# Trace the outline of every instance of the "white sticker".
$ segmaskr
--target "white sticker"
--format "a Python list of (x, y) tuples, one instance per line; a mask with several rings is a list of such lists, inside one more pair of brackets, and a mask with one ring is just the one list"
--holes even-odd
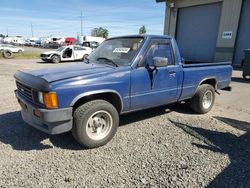
[(233, 32), (231, 31), (224, 31), (222, 34), (222, 39), (232, 39)]
[(128, 53), (130, 49), (131, 48), (115, 48), (113, 52), (116, 53)]

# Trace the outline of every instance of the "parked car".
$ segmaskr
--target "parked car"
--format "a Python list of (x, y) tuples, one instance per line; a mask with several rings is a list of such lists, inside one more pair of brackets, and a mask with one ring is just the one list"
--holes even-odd
[(100, 44), (98, 42), (94, 42), (86, 41), (82, 43), (82, 46), (89, 47), (93, 49), (96, 49)]
[(73, 45), (69, 46), (64, 46), (52, 51), (44, 52), (41, 55), (41, 59), (44, 61), (50, 61), (54, 63), (58, 63), (64, 61), (69, 61), (82, 60), (88, 56), (92, 51), (92, 49), (87, 47), (84, 47)]
[(35, 46), (36, 42), (35, 44), (35, 40), (31, 39), (27, 39), (26, 41), (25, 39), (25, 44), (23, 45), (28, 46)]
[(13, 53), (20, 53), (24, 52), (24, 49), (13, 45), (7, 44), (0, 44), (0, 51), (8, 50), (12, 52)]
[(119, 123), (119, 115), (140, 110), (154, 107), (176, 102), (187, 101), (195, 112), (202, 114), (209, 112), (214, 105), (215, 97), (215, 93), (219, 90), (231, 90), (230, 84), (231, 80), (232, 70), (231, 62), (187, 64), (182, 60), (176, 41), (171, 36), (145, 35), (136, 35), (134, 36), (128, 36), (111, 38), (105, 41), (94, 51), (89, 56), (83, 63), (57, 68), (42, 70), (37, 70), (27, 73), (20, 71), (16, 72), (15, 77), (17, 85), (16, 96), (21, 107), (22, 116), (25, 122), (38, 129), (50, 134), (58, 134), (71, 131), (75, 139), (86, 148), (93, 148), (101, 146), (105, 144), (111, 140), (115, 134)]

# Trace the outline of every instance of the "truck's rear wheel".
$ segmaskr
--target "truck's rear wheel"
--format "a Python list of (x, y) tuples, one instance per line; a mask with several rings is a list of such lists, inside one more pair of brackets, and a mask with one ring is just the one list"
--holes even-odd
[(57, 55), (53, 55), (51, 59), (52, 62), (55, 63), (59, 63), (60, 61), (60, 57)]
[(106, 101), (102, 100), (95, 100), (86, 103), (77, 108), (74, 113), (74, 124), (72, 129), (72, 133), (75, 139), (82, 145), (86, 148), (95, 148), (104, 145), (110, 141), (114, 136), (117, 130), (119, 123), (119, 115), (116, 109), (113, 105)]
[(200, 114), (204, 114), (210, 111), (214, 104), (215, 98), (215, 91), (213, 86), (206, 84), (199, 86), (196, 93), (191, 100), (190, 105), (192, 109), (196, 112)]

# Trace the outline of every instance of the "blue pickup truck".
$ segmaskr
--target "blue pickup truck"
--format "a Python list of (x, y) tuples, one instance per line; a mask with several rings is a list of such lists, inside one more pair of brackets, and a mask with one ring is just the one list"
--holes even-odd
[(50, 134), (58, 134), (71, 131), (75, 139), (86, 148), (93, 148), (101, 146), (105, 144), (111, 140), (115, 134), (119, 123), (119, 115), (140, 110), (154, 107), (176, 102), (187, 101), (195, 112), (202, 114), (209, 112), (214, 103), (215, 97), (215, 92), (219, 90), (231, 90), (230, 86), (232, 70), (231, 62), (211, 63), (185, 63), (181, 57), (175, 39), (169, 36), (145, 35), (135, 35), (111, 38), (105, 41), (82, 62), (77, 64), (48, 69), (36, 70), (26, 73), (18, 70), (15, 74), (17, 89), (15, 93), (22, 110), (20, 111), (25, 122), (38, 129)]

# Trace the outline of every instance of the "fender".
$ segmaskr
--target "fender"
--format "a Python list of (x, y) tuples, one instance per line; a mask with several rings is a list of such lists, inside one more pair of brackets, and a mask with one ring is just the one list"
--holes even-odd
[(119, 98), (121, 102), (121, 112), (122, 112), (124, 104), (123, 103), (122, 97), (121, 96), (116, 90), (104, 89), (102, 90), (98, 90), (90, 91), (80, 94), (74, 98), (70, 104), (70, 106), (72, 106), (80, 99), (84, 97), (93, 95), (98, 94), (107, 93), (111, 93), (116, 94)]
[(205, 81), (210, 80), (215, 80), (215, 87), (214, 85), (215, 89), (216, 92), (217, 88), (218, 81), (216, 77), (209, 77), (205, 78), (199, 82), (199, 83), (196, 88), (194, 95), (195, 95), (197, 91), (199, 86)]

